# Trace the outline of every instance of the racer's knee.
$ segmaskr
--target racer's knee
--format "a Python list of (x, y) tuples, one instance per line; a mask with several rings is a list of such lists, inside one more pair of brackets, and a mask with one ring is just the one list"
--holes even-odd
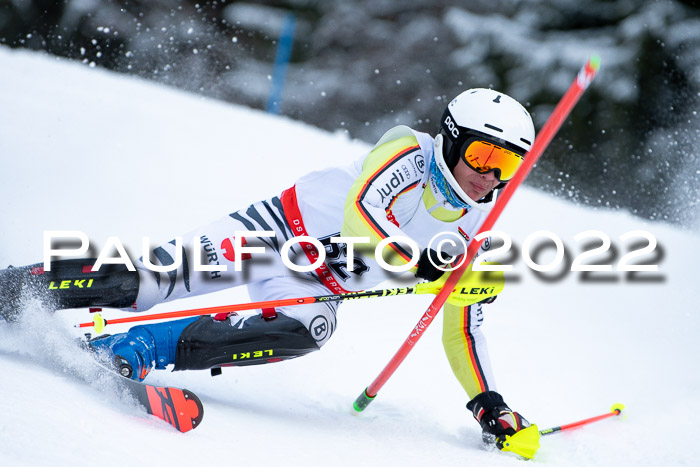
[(296, 320), (305, 327), (319, 348), (326, 344), (333, 334), (337, 326), (336, 314), (338, 302), (325, 302), (323, 303), (315, 303), (301, 306), (281, 307), (276, 309), (278, 315), (283, 315)]

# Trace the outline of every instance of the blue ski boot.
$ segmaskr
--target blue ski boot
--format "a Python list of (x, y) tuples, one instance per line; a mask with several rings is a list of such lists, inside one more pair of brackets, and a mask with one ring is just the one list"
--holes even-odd
[(113, 335), (99, 336), (89, 341), (88, 344), (93, 351), (105, 354), (112, 360), (118, 372), (123, 376), (134, 380), (141, 381), (147, 376), (154, 365), (158, 369), (165, 369), (167, 365), (175, 363), (175, 357), (178, 340), (181, 333), (188, 325), (197, 320), (196, 317), (166, 322), (132, 327), (128, 332)]

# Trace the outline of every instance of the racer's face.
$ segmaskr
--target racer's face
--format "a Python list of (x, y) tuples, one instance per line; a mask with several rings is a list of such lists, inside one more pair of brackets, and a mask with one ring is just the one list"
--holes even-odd
[(453, 174), (456, 180), (464, 191), (472, 200), (477, 201), (484, 197), (497, 186), (500, 182), (496, 177), (494, 171), (482, 173), (477, 172), (471, 168), (461, 158), (453, 170)]

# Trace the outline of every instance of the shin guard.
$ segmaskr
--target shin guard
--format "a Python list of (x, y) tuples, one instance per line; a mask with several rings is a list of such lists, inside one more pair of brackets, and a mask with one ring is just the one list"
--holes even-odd
[(269, 363), (298, 357), (320, 348), (306, 327), (298, 321), (279, 313), (274, 319), (267, 320), (260, 316), (254, 316), (234, 322), (214, 320), (210, 317), (202, 317), (185, 328), (179, 339), (176, 355), (174, 371), (193, 369), (207, 369), (225, 366), (240, 366)]
[(40, 264), (16, 268), (9, 268), (0, 272), (0, 313), (8, 320), (16, 319), (20, 311), (21, 303), (24, 298), (37, 298), (53, 309), (96, 307), (128, 308), (134, 304), (139, 290), (139, 279), (138, 272), (129, 270), (123, 265), (104, 264), (97, 273), (91, 271), (95, 259), (54, 260), (51, 264), (51, 271), (45, 271), (44, 267)]

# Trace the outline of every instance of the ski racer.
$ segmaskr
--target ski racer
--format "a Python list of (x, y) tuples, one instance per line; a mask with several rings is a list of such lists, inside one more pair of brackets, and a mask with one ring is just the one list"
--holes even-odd
[[(0, 314), (9, 321), (16, 319), (23, 297), (37, 295), (54, 308), (111, 307), (142, 311), (161, 303), (246, 284), (251, 300), (262, 301), (364, 290), (394, 276), (369, 252), (389, 237), (408, 237), (422, 248), (414, 270), (418, 278), (436, 281), (443, 273), (440, 267), (446, 260), (429, 248), (435, 235), (447, 231), (468, 241), (477, 233), (500, 189), (511, 179), (534, 141), (534, 127), (529, 113), (513, 98), (491, 89), (469, 89), (451, 101), (442, 115), (439, 134), (435, 138), (401, 125), (386, 132), (369, 153), (349, 166), (325, 169), (304, 176), (285, 192), (240, 210), (185, 235), (180, 243), (172, 241), (153, 249), (151, 256), (135, 262), (136, 272), (123, 265), (106, 264), (93, 273), (94, 259), (74, 259), (53, 261), (49, 272), (40, 264), (0, 271)], [(174, 364), (174, 370), (217, 369), (223, 366), (263, 364), (298, 357), (321, 348), (336, 331), (338, 302), (318, 302), (301, 306), (262, 309), (246, 315), (232, 314), (181, 319), (132, 327), (128, 332), (94, 338), (88, 344), (97, 352), (108, 355), (122, 375), (142, 381), (153, 367), (163, 369)], [(510, 409), (497, 391), (481, 326), (482, 302), (463, 307), (447, 303), (444, 308), (443, 343), (451, 368), (471, 400), (467, 405), (486, 435), (510, 435), (530, 425), (525, 418)], [(326, 249), (326, 262), (305, 272), (292, 271), (282, 262), (285, 242), (298, 236), (315, 237)], [(405, 244), (395, 240), (387, 245), (389, 265), (406, 266), (417, 254)], [(302, 242), (290, 247), (296, 265), (314, 265), (319, 251)], [(337, 237), (363, 237), (367, 242), (352, 245), (332, 241)], [(146, 262), (168, 267), (180, 261), (177, 269), (158, 273), (146, 267)], [(208, 271), (193, 271), (194, 255), (213, 267)], [(444, 252), (453, 257), (465, 252), (457, 246)], [(251, 254), (249, 248), (265, 248), (263, 253)], [(187, 245), (200, 249), (197, 256), (188, 251)], [(234, 246), (247, 248), (237, 255)], [(234, 232), (243, 232), (242, 238), (235, 239)]]

